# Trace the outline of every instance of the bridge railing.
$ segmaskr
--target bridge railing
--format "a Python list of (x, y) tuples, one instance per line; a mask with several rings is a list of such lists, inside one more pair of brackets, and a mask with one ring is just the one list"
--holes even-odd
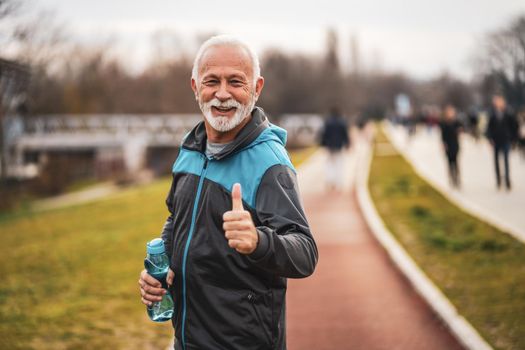
[(197, 114), (167, 114), (145, 115), (119, 114), (103, 115), (44, 115), (27, 117), (23, 118), (24, 134), (49, 134), (80, 133), (109, 133), (113, 134), (154, 133), (166, 133), (179, 134), (187, 131), (197, 123), (202, 117)]
[[(200, 114), (154, 114), (146, 115), (124, 114), (94, 114), (90, 115), (48, 115), (34, 116), (21, 118), (23, 136), (39, 136), (84, 135), (114, 135), (124, 137), (131, 135), (141, 134), (151, 140), (164, 140), (168, 138), (179, 140), (198, 122), (203, 119)], [(289, 142), (298, 146), (316, 143), (316, 138), (323, 122), (322, 117), (316, 114), (285, 114), (280, 119), (280, 125), (288, 131)]]
[[(10, 134), (5, 138), (7, 146), (6, 158), (8, 167), (17, 176), (27, 177), (35, 175), (26, 169), (36, 159), (40, 162), (48, 152), (69, 154), (88, 150), (92, 151), (101, 162), (109, 153), (113, 157), (116, 149), (122, 155), (126, 168), (132, 172), (142, 166), (147, 150), (155, 149), (159, 150), (168, 147), (178, 147), (184, 136), (195, 124), (202, 120), (201, 114), (159, 114), (151, 115), (115, 114), (107, 115), (101, 114), (91, 115), (64, 115), (14, 116), (6, 119), (8, 127), (3, 129)], [(319, 130), (322, 126), (322, 117), (312, 114), (288, 114), (280, 117), (280, 125), (288, 131), (288, 146), (293, 148), (315, 144)], [(30, 161), (25, 160), (27, 154), (31, 154)]]

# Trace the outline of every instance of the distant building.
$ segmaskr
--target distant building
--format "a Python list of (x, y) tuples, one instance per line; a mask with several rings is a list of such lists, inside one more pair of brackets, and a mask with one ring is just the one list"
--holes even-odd
[(13, 130), (16, 126), (11, 123), (11, 118), (27, 113), (27, 93), (30, 75), (30, 70), (28, 66), (21, 64), (17, 62), (0, 58), (0, 178), (5, 178), (7, 174), (7, 164), (10, 156), (9, 151), (9, 145), (13, 138), (12, 134)]

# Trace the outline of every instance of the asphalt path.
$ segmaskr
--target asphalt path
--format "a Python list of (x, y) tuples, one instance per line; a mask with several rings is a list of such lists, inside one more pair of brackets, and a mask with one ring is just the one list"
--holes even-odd
[(299, 169), (299, 184), (307, 216), (318, 245), (320, 258), (314, 275), (306, 279), (289, 281), (287, 300), (287, 342), (289, 350), (318, 349), (364, 349), (368, 350), (383, 349), (387, 350), (400, 349), (406, 350), (437, 349), (453, 350), (462, 348), (441, 321), (424, 302), (399, 271), (395, 268), (384, 250), (374, 238), (362, 216), (356, 200), (354, 184), (357, 173), (364, 164), (364, 155), (368, 149), (365, 135), (353, 134), (354, 147), (345, 154), (345, 164), (343, 174), (343, 189), (338, 192), (327, 191), (323, 183), (326, 155), (322, 149)]

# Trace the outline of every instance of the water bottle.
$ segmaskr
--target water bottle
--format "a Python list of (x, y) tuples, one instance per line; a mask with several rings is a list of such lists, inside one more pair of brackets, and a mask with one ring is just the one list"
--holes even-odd
[[(156, 238), (147, 243), (147, 255), (144, 261), (145, 268), (149, 274), (159, 281), (164, 289), (168, 290), (166, 279), (169, 267), (169, 259), (165, 251), (164, 241), (160, 238)], [(147, 306), (147, 313), (151, 320), (157, 322), (164, 322), (170, 320), (172, 317), (174, 309), (174, 303), (169, 291), (163, 296), (162, 301), (153, 302), (151, 306)]]

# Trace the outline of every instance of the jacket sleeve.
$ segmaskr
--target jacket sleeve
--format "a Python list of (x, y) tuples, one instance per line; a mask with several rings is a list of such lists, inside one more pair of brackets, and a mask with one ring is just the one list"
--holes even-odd
[(342, 124), (342, 128), (343, 146), (346, 147), (350, 147), (351, 143), (351, 141), (349, 135), (348, 125), (346, 121), (343, 121)]
[(318, 135), (318, 137), (319, 145), (324, 147), (325, 146), (327, 145), (327, 138), (326, 133), (327, 131), (326, 126), (326, 122), (321, 129)]
[(519, 122), (517, 118), (514, 114), (510, 114), (509, 119), (510, 117), (510, 123), (509, 121), (510, 127), (511, 143), (514, 143), (518, 141), (519, 139)]
[(256, 227), (260, 239), (256, 250), (247, 257), (251, 262), (260, 268), (281, 277), (294, 278), (303, 278), (312, 274), (318, 261), (318, 254), (317, 247), (311, 232), (301, 204), (299, 198), (295, 173), (286, 165), (276, 165), (267, 170), (257, 190), (256, 203), (257, 222), (261, 225)]
[(167, 207), (170, 214), (169, 215), (165, 222), (161, 232), (161, 237), (164, 242), (167, 254), (171, 261), (172, 247), (172, 241), (173, 239), (172, 234), (174, 226), (173, 204), (174, 188), (175, 186), (173, 178), (169, 192), (165, 201)]
[(440, 130), (440, 134), (442, 143), (446, 145), (445, 128), (445, 126), (443, 122), (440, 122), (438, 125)]

